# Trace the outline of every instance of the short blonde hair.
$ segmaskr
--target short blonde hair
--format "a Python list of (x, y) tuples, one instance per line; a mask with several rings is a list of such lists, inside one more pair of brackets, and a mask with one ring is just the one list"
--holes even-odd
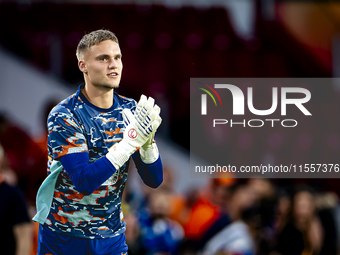
[(94, 45), (97, 45), (103, 41), (107, 40), (111, 40), (119, 44), (118, 39), (115, 35), (115, 34), (108, 30), (100, 29), (84, 35), (77, 46), (76, 55), (79, 62), (82, 58), (84, 52)]

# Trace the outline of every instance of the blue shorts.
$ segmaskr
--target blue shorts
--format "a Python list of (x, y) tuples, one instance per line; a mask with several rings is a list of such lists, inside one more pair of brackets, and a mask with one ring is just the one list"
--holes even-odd
[(38, 248), (38, 255), (76, 255), (74, 254), (81, 255), (127, 255), (128, 247), (125, 242), (125, 235), (124, 233), (118, 236), (112, 238), (96, 239), (91, 239), (79, 238), (66, 235), (54, 232), (45, 226), (39, 225)]

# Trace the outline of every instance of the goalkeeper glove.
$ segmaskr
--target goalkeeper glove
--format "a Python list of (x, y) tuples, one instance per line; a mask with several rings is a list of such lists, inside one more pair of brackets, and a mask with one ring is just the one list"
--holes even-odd
[(129, 109), (124, 109), (122, 113), (124, 119), (129, 119), (130, 123), (127, 125), (123, 134), (123, 140), (111, 147), (106, 155), (106, 156), (114, 166), (117, 170), (127, 161), (128, 161), (129, 157), (147, 141), (154, 130), (156, 130), (161, 123), (155, 119), (152, 122), (148, 115), (151, 114), (151, 116), (155, 115), (153, 110), (147, 112), (142, 122), (136, 120)]
[[(158, 105), (155, 105), (152, 109), (152, 107), (154, 103), (154, 99), (150, 97), (147, 100), (146, 96), (142, 95), (137, 105), (136, 110), (134, 115), (136, 120), (137, 118), (140, 122), (144, 123), (144, 120), (150, 118), (150, 121), (156, 121), (160, 124), (162, 120), (159, 114), (160, 114), (160, 109)], [(154, 140), (154, 136), (156, 131), (156, 129), (154, 129), (148, 139), (142, 147), (141, 146), (140, 152), (141, 158), (144, 163), (148, 163), (149, 164), (154, 162), (158, 159), (159, 155), (158, 149), (156, 144)]]

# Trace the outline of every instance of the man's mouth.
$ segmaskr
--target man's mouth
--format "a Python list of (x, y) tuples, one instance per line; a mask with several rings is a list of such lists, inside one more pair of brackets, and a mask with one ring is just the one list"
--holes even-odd
[(113, 77), (118, 77), (118, 73), (114, 72), (110, 73), (106, 76)]

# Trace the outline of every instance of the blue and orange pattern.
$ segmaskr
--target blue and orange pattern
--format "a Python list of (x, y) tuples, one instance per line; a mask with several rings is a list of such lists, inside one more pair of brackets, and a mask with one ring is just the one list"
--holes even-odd
[[(77, 92), (57, 105), (51, 112), (48, 119), (48, 140), (49, 162), (48, 166), (50, 166), (53, 160), (59, 160), (62, 156), (73, 153), (89, 153), (90, 163), (95, 161), (105, 155), (110, 147), (123, 138), (124, 126), (122, 115), (122, 109), (127, 108), (134, 112), (137, 103), (132, 99), (126, 98), (114, 93), (114, 105), (108, 109), (101, 109), (89, 103), (81, 93), (82, 86), (80, 86)], [(121, 200), (123, 191), (127, 178), (128, 163), (126, 163), (112, 176), (97, 189), (92, 194), (86, 195), (77, 190), (65, 170), (60, 173), (56, 184), (50, 212), (48, 216), (46, 225), (52, 230), (61, 233), (83, 238), (104, 238), (117, 236), (125, 231), (125, 225), (121, 208)]]

